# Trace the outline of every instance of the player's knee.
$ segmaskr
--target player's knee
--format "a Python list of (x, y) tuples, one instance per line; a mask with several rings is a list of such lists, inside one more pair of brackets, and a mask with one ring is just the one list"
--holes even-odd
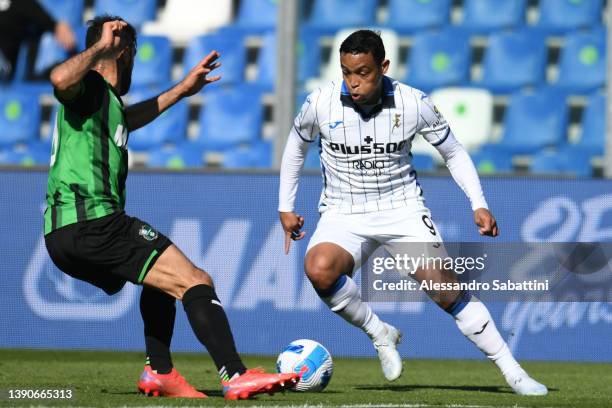
[(193, 287), (200, 285), (205, 285), (209, 286), (214, 287), (212, 277), (208, 273), (203, 270), (196, 267), (193, 267), (185, 276), (181, 283), (177, 286), (176, 291), (175, 297), (181, 301), (186, 292)]
[(336, 265), (333, 259), (327, 256), (316, 255), (314, 256), (307, 256), (305, 263), (305, 270), (307, 276), (315, 288), (319, 290), (324, 290), (332, 287), (337, 279)]

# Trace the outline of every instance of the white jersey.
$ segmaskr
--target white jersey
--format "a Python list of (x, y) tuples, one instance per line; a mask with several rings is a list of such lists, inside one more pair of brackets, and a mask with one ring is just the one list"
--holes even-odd
[[(423, 201), (423, 192), (417, 180), (417, 175), (411, 163), (412, 156), (410, 151), (413, 140), (418, 133), (436, 148), (447, 143), (456, 154), (456, 145), (467, 155), (461, 146), (456, 141), (446, 121), (425, 93), (383, 76), (382, 101), (367, 114), (354, 103), (343, 81), (332, 83), (311, 93), (307, 98), (294, 122), (285, 152), (281, 172), (280, 211), (292, 211), (296, 187), (290, 182), (296, 168), (290, 162), (298, 162), (304, 159), (292, 155), (296, 145), (302, 151), (318, 138), (323, 181), (323, 186), (319, 207), (321, 212), (331, 208), (343, 214), (361, 213), (406, 207)], [(468, 156), (477, 187), (472, 194), (467, 191), (473, 206), (486, 207), (476, 172)]]

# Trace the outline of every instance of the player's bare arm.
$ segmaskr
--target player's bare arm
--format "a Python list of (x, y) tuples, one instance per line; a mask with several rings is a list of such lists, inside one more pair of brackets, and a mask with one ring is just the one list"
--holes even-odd
[(182, 81), (172, 88), (154, 97), (131, 106), (127, 107), (125, 111), (129, 130), (132, 131), (144, 126), (152, 121), (169, 108), (183, 98), (191, 96), (198, 92), (205, 86), (220, 79), (219, 75), (209, 77), (208, 74), (219, 67), (221, 63), (217, 61), (220, 55), (217, 51), (212, 51), (197, 64), (191, 70)]
[(50, 79), (59, 97), (70, 99), (78, 93), (81, 81), (84, 77), (100, 60), (108, 58), (115, 58), (124, 50), (127, 45), (121, 36), (121, 32), (128, 24), (123, 21), (116, 20), (107, 22), (103, 25), (101, 37), (99, 41), (83, 52), (67, 60), (53, 69), (50, 76)]
[(290, 246), (291, 240), (300, 240), (304, 238), (307, 232), (303, 231), (300, 231), (304, 224), (304, 217), (301, 216), (293, 212), (279, 212), (279, 215), (281, 223), (285, 232), (285, 244), (284, 246), (285, 254), (288, 254)]

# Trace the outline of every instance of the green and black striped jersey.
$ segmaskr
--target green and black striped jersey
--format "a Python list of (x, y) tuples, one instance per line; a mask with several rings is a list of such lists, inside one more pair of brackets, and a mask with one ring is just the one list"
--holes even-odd
[(64, 100), (56, 95), (61, 104), (58, 110), (54, 132), (46, 198), (47, 207), (44, 216), (44, 230), (45, 234), (67, 225), (82, 221), (95, 219), (124, 209), (125, 201), (125, 183), (127, 175), (127, 143), (128, 133), (123, 104), (120, 97), (98, 72), (90, 71), (81, 82), (79, 94), (70, 100)]

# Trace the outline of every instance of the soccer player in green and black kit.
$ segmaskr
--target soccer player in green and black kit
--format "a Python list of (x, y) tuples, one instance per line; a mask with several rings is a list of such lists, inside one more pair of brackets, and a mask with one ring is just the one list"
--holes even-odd
[(127, 281), (143, 285), (140, 307), (144, 323), (147, 363), (138, 383), (138, 389), (146, 394), (179, 397), (204, 398), (204, 394), (196, 390), (173, 368), (169, 350), (175, 318), (175, 299), (181, 300), (194, 333), (211, 355), (218, 369), (226, 399), (243, 399), (262, 392), (273, 393), (293, 386), (299, 380), (296, 374), (267, 374), (259, 370), (247, 370), (239, 357), (225, 312), (215, 292), (211, 276), (198, 268), (166, 237), (141, 220), (124, 213), (128, 133), (147, 124), (182, 98), (198, 93), (206, 84), (219, 80), (220, 76), (206, 77), (209, 73), (220, 65), (217, 52), (213, 51), (198, 63), (180, 83), (158, 96), (129, 107), (124, 107), (121, 97), (129, 91), (136, 46), (136, 34), (134, 28), (119, 17), (101, 16), (90, 21), (86, 39), (87, 49), (56, 67), (51, 74), (55, 95), (60, 102), (54, 135), (45, 211), (45, 241), (50, 256), (59, 269), (73, 277), (91, 283), (111, 295), (117, 293)]

